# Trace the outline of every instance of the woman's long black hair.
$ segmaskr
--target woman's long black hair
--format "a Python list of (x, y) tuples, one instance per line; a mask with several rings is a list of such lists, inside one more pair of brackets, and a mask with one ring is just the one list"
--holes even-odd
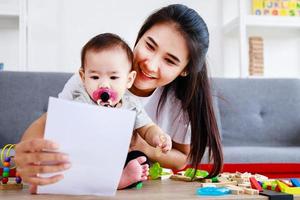
[(188, 74), (186, 77), (179, 76), (169, 84), (165, 86), (157, 109), (158, 114), (164, 104), (170, 89), (174, 89), (176, 96), (181, 102), (183, 110), (188, 113), (191, 127), (191, 148), (189, 156), (193, 168), (197, 168), (203, 157), (207, 147), (210, 160), (213, 160), (213, 167), (209, 174), (209, 177), (213, 177), (217, 175), (221, 172), (223, 164), (223, 156), (221, 142), (218, 128), (213, 108), (213, 104), (210, 84), (207, 71), (206, 56), (209, 44), (209, 34), (206, 24), (199, 14), (194, 10), (184, 5), (178, 4), (173, 4), (162, 8), (155, 12), (146, 19), (138, 34), (135, 45), (144, 34), (148, 30), (153, 26), (160, 23), (173, 23), (186, 40), (187, 42), (189, 53), (189, 61), (185, 69)]

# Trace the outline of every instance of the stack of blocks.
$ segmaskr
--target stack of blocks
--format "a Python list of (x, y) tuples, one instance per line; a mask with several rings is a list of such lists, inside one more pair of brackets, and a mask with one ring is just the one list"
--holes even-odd
[(0, 190), (20, 189), (24, 188), (23, 187), (22, 183), (22, 180), (19, 174), (16, 171), (15, 183), (9, 183), (10, 165), (11, 157), (6, 157), (3, 163), (3, 170), (1, 179)]
[(263, 46), (263, 39), (260, 37), (250, 37), (249, 40), (249, 74), (252, 76), (263, 76), (264, 74), (264, 65)]

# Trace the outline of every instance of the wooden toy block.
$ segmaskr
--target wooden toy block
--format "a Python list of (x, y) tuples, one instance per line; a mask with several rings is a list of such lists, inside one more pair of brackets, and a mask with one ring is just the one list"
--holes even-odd
[(229, 190), (230, 188), (231, 194), (239, 195), (244, 194), (244, 189), (240, 187), (232, 185), (227, 185), (229, 186), (226, 186)]
[(249, 71), (250, 75), (263, 75), (264, 73), (264, 59), (263, 50), (264, 52), (263, 43), (263, 38), (261, 37), (250, 37), (249, 40)]
[(237, 186), (229, 185), (231, 186), (226, 186), (231, 190), (232, 194), (236, 194), (238, 195), (242, 194), (257, 195), (259, 194), (259, 191), (255, 189), (247, 188)]
[(240, 178), (246, 178), (247, 180), (252, 176), (251, 173), (245, 172), (246, 173), (242, 173), (240, 176)]
[(238, 172), (238, 171), (234, 173), (232, 173), (232, 177), (241, 178), (242, 178), (244, 173)]
[(188, 182), (192, 181), (190, 177), (188, 177), (181, 175), (175, 174), (171, 176), (170, 175), (170, 179), (181, 181), (185, 181)]
[(232, 179), (228, 177), (229, 178), (223, 177), (218, 177), (218, 182), (223, 182), (232, 181)]
[(245, 188), (244, 189), (244, 193), (251, 195), (259, 195), (259, 191), (257, 189)]
[(251, 184), (251, 188), (254, 189), (256, 189), (260, 191), (261, 192), (264, 190), (262, 188), (255, 178), (251, 177), (252, 178), (249, 178)]
[(228, 177), (232, 174), (228, 172), (223, 172), (225, 173), (222, 173), (218, 176), (223, 177), (229, 178)]
[(202, 179), (201, 182), (206, 183), (212, 183), (212, 180), (210, 179)]
[(23, 184), (22, 183), (18, 184), (14, 183), (9, 183), (5, 184), (0, 184), (0, 190), (16, 190), (21, 189), (23, 188)]
[(264, 182), (263, 181), (269, 180), (269, 178), (263, 175), (259, 174), (254, 174), (254, 178), (258, 181)]
[(238, 184), (242, 184), (248, 180), (245, 178), (239, 178), (233, 177), (232, 179), (233, 181), (237, 181)]
[(217, 187), (224, 187), (229, 185), (233, 185), (235, 186), (237, 185), (237, 181), (229, 181), (227, 182), (213, 183), (200, 183), (200, 187), (204, 187), (213, 185)]
[(233, 188), (229, 188), (231, 193), (231, 194), (238, 195), (244, 194), (243, 190), (238, 190)]
[(239, 187), (247, 188), (251, 188), (251, 185), (249, 181), (248, 183), (238, 184)]

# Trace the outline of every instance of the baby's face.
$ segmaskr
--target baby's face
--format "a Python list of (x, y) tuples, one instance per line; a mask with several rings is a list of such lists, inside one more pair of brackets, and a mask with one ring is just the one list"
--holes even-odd
[(126, 90), (132, 86), (135, 76), (136, 72), (131, 70), (131, 63), (128, 59), (127, 55), (123, 49), (117, 48), (113, 48), (111, 49), (107, 49), (100, 51), (87, 51), (85, 58), (85, 62), (84, 71), (80, 71), (80, 74), (87, 92), (92, 99), (93, 96), (93, 92), (100, 88), (112, 90), (117, 94), (111, 103), (111, 107), (115, 105), (120, 101)]

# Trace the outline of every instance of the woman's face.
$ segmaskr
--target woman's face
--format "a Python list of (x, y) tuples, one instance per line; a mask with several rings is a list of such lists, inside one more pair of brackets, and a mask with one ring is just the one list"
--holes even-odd
[(141, 37), (134, 49), (134, 62), (133, 66), (137, 73), (136, 78), (132, 87), (132, 92), (139, 96), (148, 96), (158, 87), (164, 86), (173, 81), (177, 76), (186, 74), (184, 70), (188, 62), (188, 49), (185, 38), (179, 33), (174, 24), (170, 23), (162, 23), (153, 26)]

